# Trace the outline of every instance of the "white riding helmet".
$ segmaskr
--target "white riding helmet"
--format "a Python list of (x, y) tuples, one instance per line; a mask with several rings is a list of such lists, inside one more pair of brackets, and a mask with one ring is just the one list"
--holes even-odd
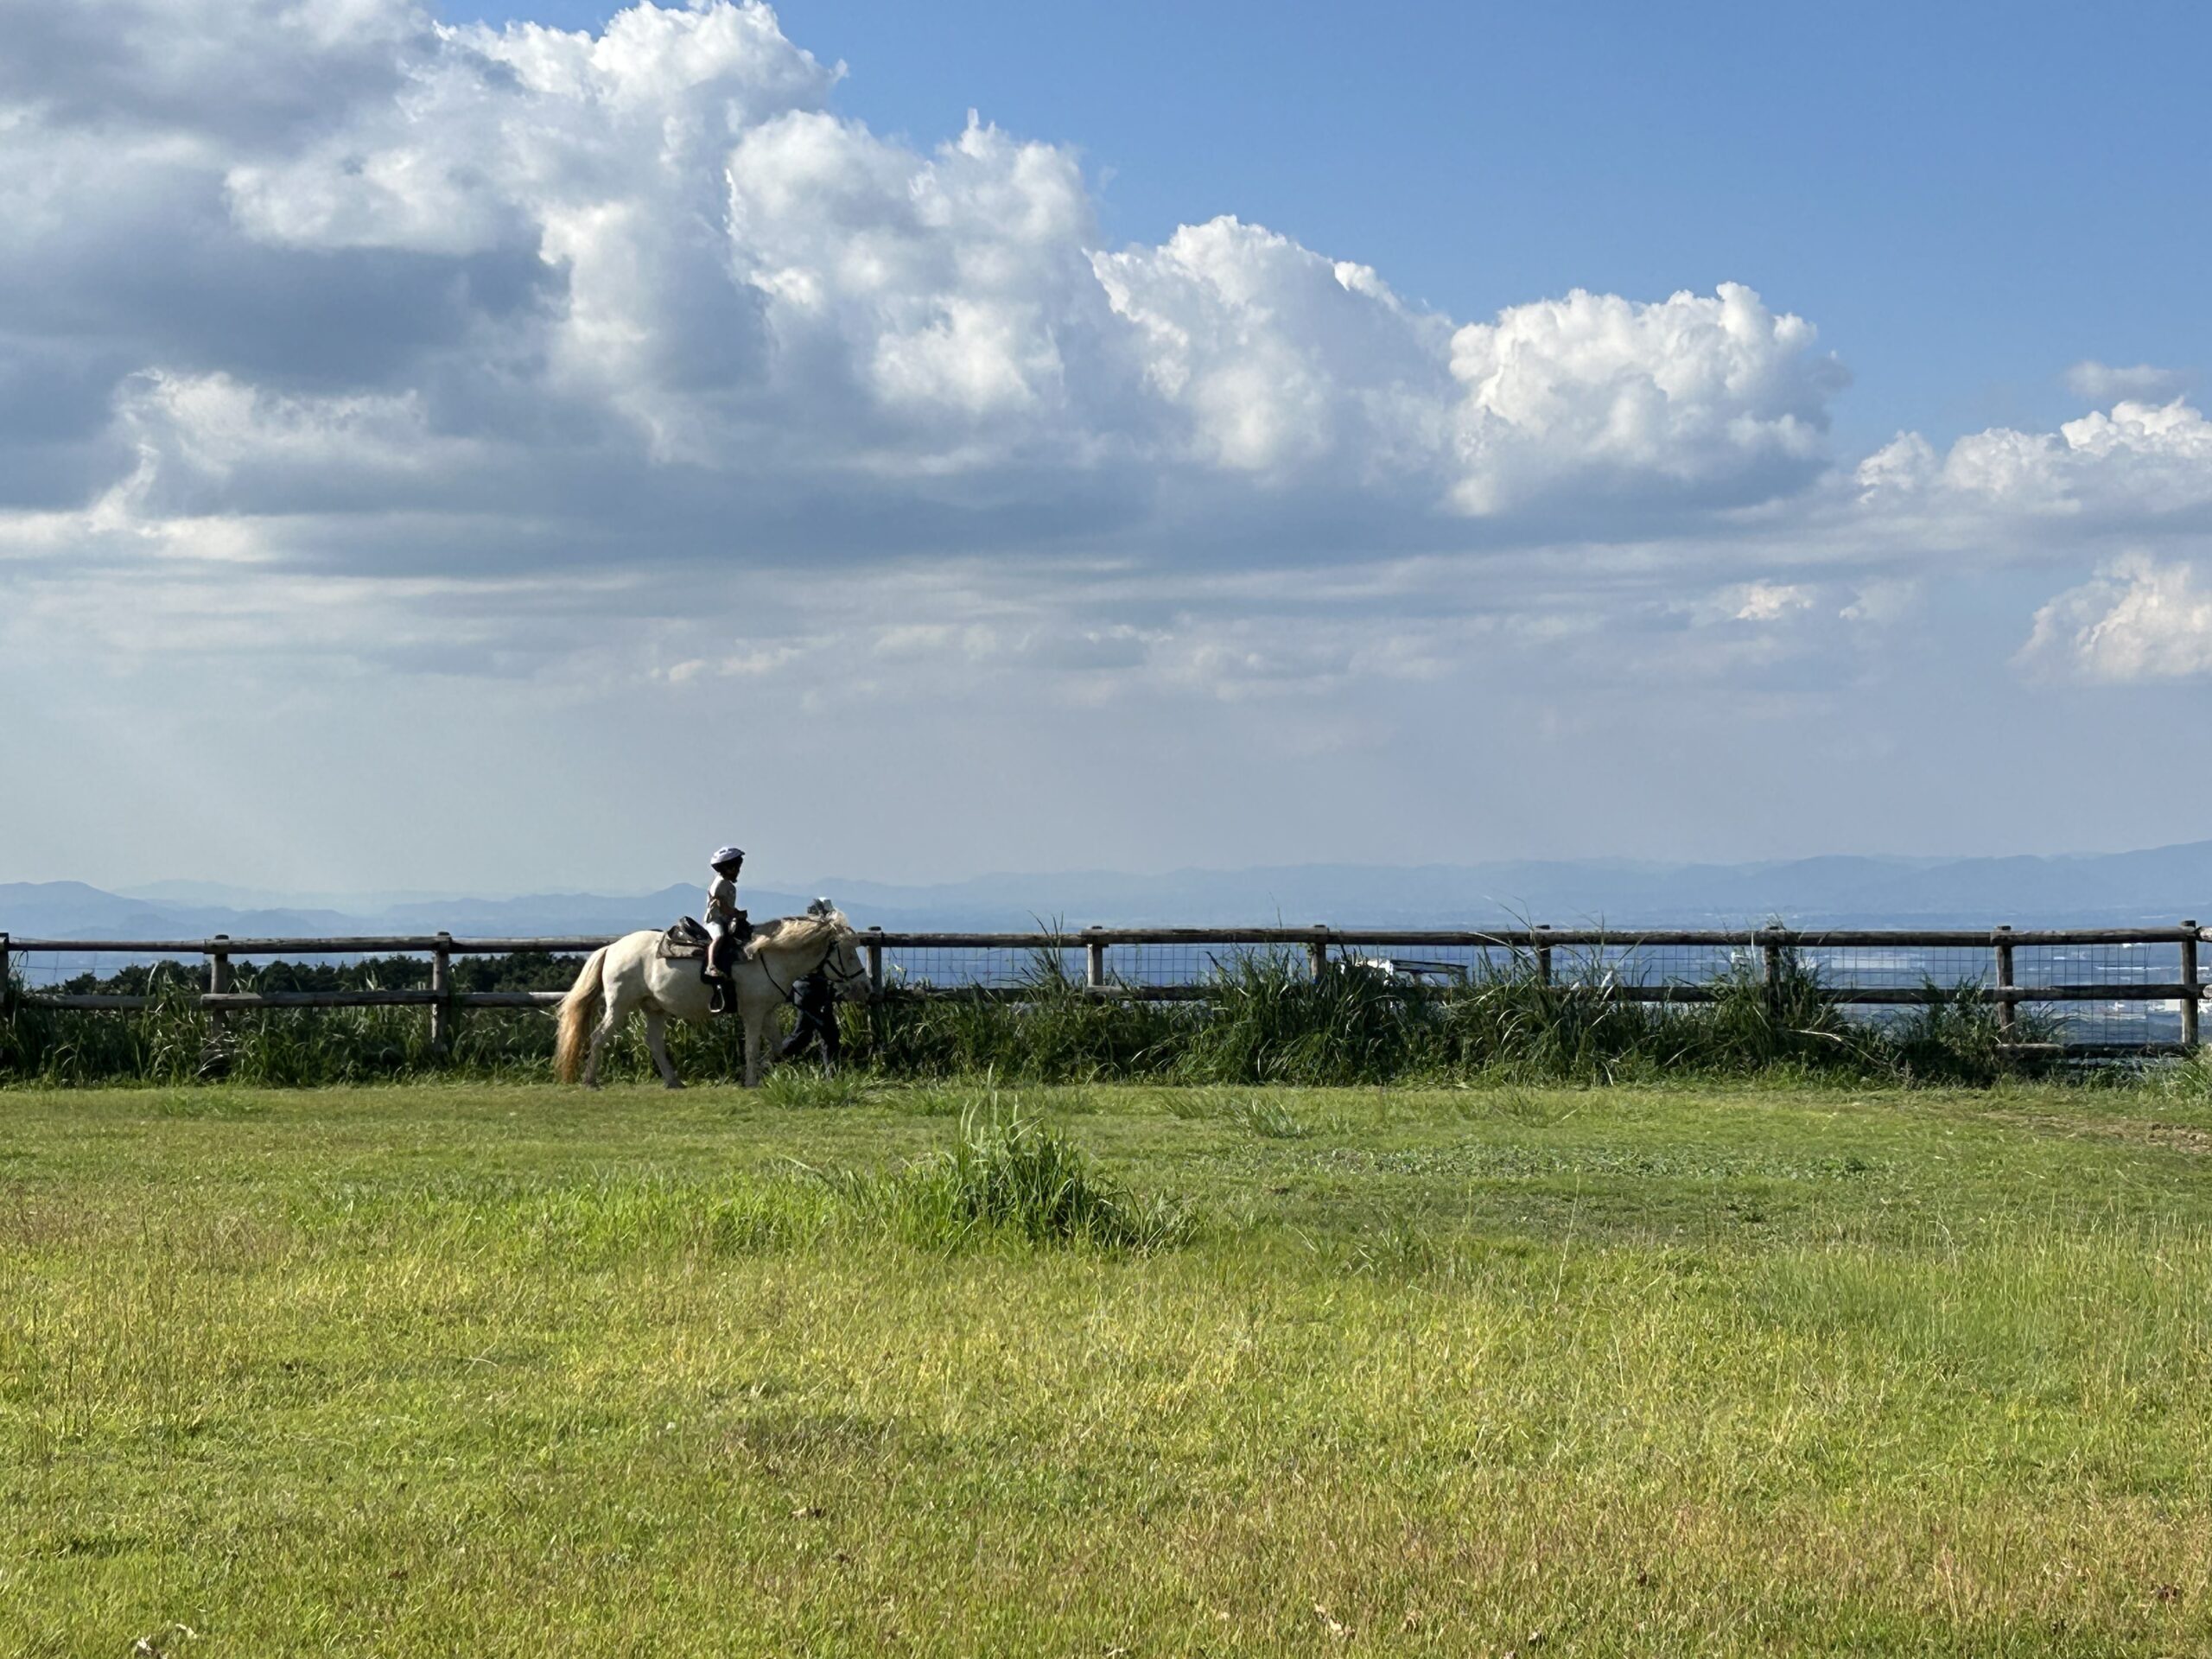
[(710, 865), (715, 867), (734, 861), (741, 861), (744, 856), (742, 849), (734, 846), (723, 846), (715, 852), (710, 860)]

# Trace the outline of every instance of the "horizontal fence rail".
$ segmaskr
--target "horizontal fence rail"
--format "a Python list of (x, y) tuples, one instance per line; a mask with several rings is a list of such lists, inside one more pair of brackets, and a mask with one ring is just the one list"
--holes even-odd
[[(870, 928), (860, 933), (875, 1001), (937, 997), (1020, 1001), (1027, 971), (1048, 963), (1085, 995), (1108, 999), (1201, 1002), (1218, 994), (1212, 982), (1238, 952), (1305, 957), (1317, 975), (1332, 961), (1363, 963), (1392, 976), (1452, 987), (1510, 971), (1560, 985), (1599, 986), (1622, 1001), (1691, 1003), (1713, 1000), (1718, 980), (1748, 974), (1774, 982), (1789, 961), (1811, 961), (1821, 972), (1821, 995), (1839, 1005), (1878, 1010), (1963, 1000), (1994, 1005), (2008, 1034), (2023, 1004), (2100, 1005), (2142, 1026), (2119, 1040), (2021, 1041), (2022, 1051), (2093, 1053), (2176, 1052), (2196, 1047), (2204, 988), (2197, 963), (2207, 931), (2190, 919), (2175, 925), (2055, 929), (1628, 929), (1521, 927), (1493, 930), (1302, 927), (1101, 927), (1065, 931), (892, 931)], [(459, 1010), (545, 1008), (561, 1001), (559, 990), (459, 990), (450, 977), (454, 957), (536, 954), (580, 957), (611, 942), (606, 936), (472, 938), (438, 934), (144, 940), (32, 938), (0, 932), (0, 1006), (129, 1012), (151, 1006), (151, 995), (18, 988), (10, 967), (32, 956), (205, 961), (205, 988), (195, 1002), (214, 1020), (251, 1010), (424, 1007), (442, 1042)], [(234, 965), (244, 960), (421, 955), (431, 959), (427, 988), (261, 990), (238, 988)], [(2170, 1010), (2171, 1030), (2148, 1023), (2159, 1007)]]

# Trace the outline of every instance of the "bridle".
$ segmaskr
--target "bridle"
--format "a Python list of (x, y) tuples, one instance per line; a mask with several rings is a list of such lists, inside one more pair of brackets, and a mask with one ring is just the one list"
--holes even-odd
[(827, 974), (834, 986), (841, 989), (855, 982), (868, 983), (869, 977), (866, 969), (858, 967), (846, 968), (839, 964), (837, 959), (840, 947), (845, 944), (845, 939), (841, 937), (834, 941), (830, 950), (817, 969)]
[(856, 982), (865, 982), (869, 978), (864, 969), (845, 968), (837, 963), (839, 949), (845, 942), (844, 935), (833, 936), (829, 950), (816, 967), (796, 977), (790, 987), (784, 986), (778, 980), (766, 958), (757, 958), (763, 973), (785, 1002), (795, 1001), (797, 983), (812, 972), (826, 972), (834, 986), (841, 989)]

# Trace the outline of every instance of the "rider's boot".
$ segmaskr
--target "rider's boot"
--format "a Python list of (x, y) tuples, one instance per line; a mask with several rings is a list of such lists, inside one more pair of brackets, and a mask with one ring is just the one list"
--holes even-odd
[(716, 1016), (729, 1012), (734, 1006), (734, 959), (739, 941), (726, 933), (710, 942), (704, 976), (709, 988), (709, 1014)]

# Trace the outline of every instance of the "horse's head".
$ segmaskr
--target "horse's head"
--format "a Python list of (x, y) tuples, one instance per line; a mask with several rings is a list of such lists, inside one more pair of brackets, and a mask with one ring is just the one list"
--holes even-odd
[(834, 929), (830, 946), (822, 965), (839, 1001), (866, 1001), (871, 997), (872, 983), (858, 938), (848, 919), (826, 900), (817, 900), (810, 913), (832, 924)]

